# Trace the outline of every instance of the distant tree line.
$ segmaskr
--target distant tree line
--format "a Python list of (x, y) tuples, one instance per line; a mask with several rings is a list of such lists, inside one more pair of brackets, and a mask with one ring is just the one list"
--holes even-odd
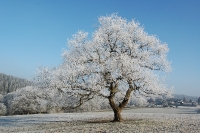
[(31, 85), (31, 81), (29, 81), (25, 79), (15, 77), (10, 75), (5, 75), (7, 74), (0, 73), (0, 94), (5, 95), (8, 93), (12, 92), (18, 89), (19, 88), (21, 88)]
[[(86, 112), (98, 110), (111, 109), (108, 100), (104, 99), (100, 97), (96, 97), (89, 101), (85, 103), (81, 106), (75, 109), (67, 108), (69, 105), (73, 105), (77, 101), (76, 97), (72, 97), (70, 96), (66, 93), (62, 93), (62, 88), (61, 90), (55, 89), (49, 89), (41, 88), (43, 89), (33, 86), (28, 86), (23, 88), (19, 88), (15, 91), (9, 93), (5, 95), (4, 96), (0, 94), (0, 116), (3, 115), (17, 115), (28, 114), (49, 113), (58, 113), (81, 112)], [(133, 107), (155, 107), (158, 105), (162, 105), (163, 107), (167, 107), (171, 106), (175, 107), (179, 102), (180, 101), (187, 101), (189, 102), (186, 97), (190, 97), (191, 96), (186, 96), (181, 99), (180, 99), (168, 97), (161, 96), (163, 97), (156, 97), (148, 98), (135, 95), (137, 96), (133, 97), (132, 97), (126, 107), (130, 108)], [(183, 105), (178, 105), (180, 106), (188, 105), (190, 104), (183, 103)], [(198, 101), (200, 104), (200, 97)]]
[(190, 102), (190, 100), (195, 101), (199, 100), (198, 99), (198, 97), (194, 96), (183, 95), (179, 94), (174, 94), (174, 96), (173, 94), (174, 98), (179, 99), (183, 99), (185, 101), (189, 100)]
[(154, 105), (162, 105), (164, 107), (185, 106), (193, 106), (193, 107), (198, 105), (199, 104), (200, 106), (200, 96), (199, 98), (194, 96), (190, 96), (184, 95), (174, 94), (173, 97), (165, 98), (167, 97), (159, 98), (151, 98), (147, 100), (150, 105), (149, 107), (154, 107)]

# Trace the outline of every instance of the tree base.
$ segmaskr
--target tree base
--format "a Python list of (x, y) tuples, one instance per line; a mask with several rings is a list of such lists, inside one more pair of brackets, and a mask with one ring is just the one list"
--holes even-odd
[(125, 120), (121, 119), (119, 120), (113, 120), (109, 122), (123, 122)]

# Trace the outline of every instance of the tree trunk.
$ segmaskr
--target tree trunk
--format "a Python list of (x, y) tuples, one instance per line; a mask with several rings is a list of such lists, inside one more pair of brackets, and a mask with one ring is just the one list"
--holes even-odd
[(119, 110), (114, 111), (114, 118), (113, 122), (122, 122), (123, 120), (122, 115), (121, 117), (121, 112), (122, 110), (121, 109)]
[(123, 119), (121, 115), (121, 112), (123, 108), (119, 108), (114, 102), (113, 99), (109, 99), (109, 102), (112, 109), (114, 113), (114, 120), (113, 118), (112, 122), (119, 122), (123, 121)]
[(110, 96), (108, 97), (109, 103), (112, 109), (113, 109), (114, 115), (114, 120), (111, 122), (119, 122), (123, 121), (123, 119), (121, 115), (121, 113), (124, 108), (127, 104), (129, 100), (131, 92), (135, 89), (132, 85), (130, 85), (128, 90), (127, 91), (125, 96), (122, 102), (120, 103), (119, 103), (118, 107), (114, 101), (114, 99), (116, 91), (116, 86), (113, 86), (113, 84), (111, 84), (110, 89)]

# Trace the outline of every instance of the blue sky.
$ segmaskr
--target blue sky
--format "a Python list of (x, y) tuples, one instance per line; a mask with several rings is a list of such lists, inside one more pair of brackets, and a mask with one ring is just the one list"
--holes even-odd
[(98, 17), (116, 13), (120, 16), (129, 20), (133, 19), (137, 20), (145, 27), (145, 31), (151, 34), (157, 35), (160, 40), (167, 43), (170, 50), (167, 58), (173, 63), (171, 63), (173, 70), (168, 76), (166, 82), (168, 86), (174, 86), (175, 93), (196, 96), (200, 96), (200, 15), (200, 0), (168, 0), (164, 1), (158, 0), (95, 0), (78, 0), (80, 1), (72, 0), (0, 0), (0, 73), (3, 73), (16, 76), (18, 77), (31, 79), (33, 77), (37, 67), (43, 66), (47, 66), (51, 67), (59, 65), (62, 61), (61, 55), (62, 49), (67, 47), (67, 39), (79, 30), (83, 30), (91, 33), (95, 30), (95, 26), (98, 25)]

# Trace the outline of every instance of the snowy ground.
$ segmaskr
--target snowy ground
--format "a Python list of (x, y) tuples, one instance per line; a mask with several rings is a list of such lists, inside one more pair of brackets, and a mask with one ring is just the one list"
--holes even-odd
[(92, 132), (90, 133), (97, 132), (101, 133), (118, 132), (186, 132), (200, 132), (200, 114), (196, 113), (197, 108), (180, 107), (178, 108), (141, 108), (126, 110), (122, 111), (122, 115), (125, 121), (121, 123), (116, 123), (108, 122), (113, 119), (113, 114), (111, 111), (99, 112), (76, 113), (46, 114), (27, 115), (5, 116), (0, 116), (0, 132), (4, 133), (9, 132), (23, 132), (25, 133), (30, 132), (30, 133), (34, 132), (38, 133), (61, 132), (70, 132), (74, 133), (83, 132)]

